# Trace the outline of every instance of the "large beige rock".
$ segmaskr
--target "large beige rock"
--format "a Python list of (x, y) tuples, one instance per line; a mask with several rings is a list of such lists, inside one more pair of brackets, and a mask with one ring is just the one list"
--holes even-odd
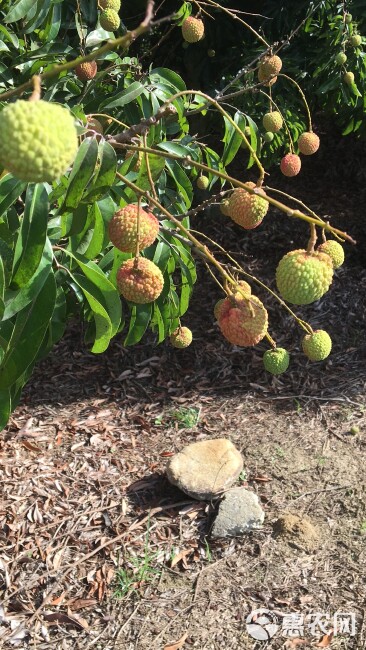
[(238, 477), (243, 468), (243, 458), (231, 441), (226, 439), (213, 439), (193, 443), (187, 446), (180, 452), (171, 457), (168, 462), (166, 470), (169, 481), (191, 497), (198, 499), (209, 500), (216, 497), (231, 486)]

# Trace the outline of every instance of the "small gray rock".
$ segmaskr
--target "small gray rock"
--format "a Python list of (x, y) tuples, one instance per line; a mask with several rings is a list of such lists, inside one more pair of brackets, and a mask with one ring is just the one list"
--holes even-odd
[(243, 469), (243, 458), (231, 441), (226, 439), (213, 439), (196, 442), (189, 445), (169, 459), (166, 469), (168, 480), (192, 498), (203, 500), (209, 500), (215, 498), (233, 484)]
[(222, 537), (232, 537), (239, 536), (260, 528), (264, 520), (265, 514), (260, 504), (259, 498), (255, 493), (241, 487), (237, 487), (228, 491), (220, 504), (218, 513), (211, 532), (211, 536), (215, 538)]

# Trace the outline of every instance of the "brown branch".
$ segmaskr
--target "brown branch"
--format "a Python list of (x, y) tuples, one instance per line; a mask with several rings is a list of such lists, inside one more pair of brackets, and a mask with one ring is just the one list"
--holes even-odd
[(148, 118), (143, 119), (137, 124), (132, 126), (128, 129), (116, 135), (109, 135), (106, 139), (112, 146), (117, 143), (120, 144), (125, 144), (129, 143), (137, 136), (143, 136), (147, 134), (152, 126), (156, 124), (165, 117), (169, 117), (178, 114), (176, 109), (173, 105), (164, 105), (158, 110), (156, 114)]

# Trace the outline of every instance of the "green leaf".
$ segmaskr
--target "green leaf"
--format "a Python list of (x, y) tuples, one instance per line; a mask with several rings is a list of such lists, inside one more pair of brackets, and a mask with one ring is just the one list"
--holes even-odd
[(75, 282), (81, 289), (91, 309), (95, 325), (95, 340), (91, 351), (95, 353), (101, 353), (106, 350), (113, 335), (112, 328), (112, 323), (106, 310), (100, 301), (100, 293), (97, 287), (88, 278), (81, 274), (72, 274), (73, 279)]
[(11, 414), (12, 409), (11, 406), (11, 398), (10, 389), (0, 390), (0, 432), (4, 429), (7, 424)]
[(116, 95), (114, 95), (112, 101), (108, 100), (100, 104), (101, 109), (112, 108), (117, 107), (119, 108), (131, 102), (138, 97), (143, 93), (145, 89), (143, 85), (140, 82), (136, 81), (129, 85), (126, 89)]
[(93, 221), (93, 225), (90, 231), (91, 235), (88, 247), (83, 253), (85, 257), (91, 260), (95, 258), (101, 251), (103, 246), (105, 235), (105, 226), (103, 218), (99, 207), (97, 203), (94, 203), (90, 209), (92, 216)]
[(45, 334), (48, 324), (53, 312), (56, 298), (56, 286), (54, 274), (50, 274), (34, 301), (24, 310), (18, 313), (16, 318), (12, 335), (7, 350), (0, 367), (0, 390), (10, 387), (25, 371), (32, 362), (36, 356)]
[(8, 209), (19, 197), (25, 188), (27, 184), (26, 183), (15, 178), (10, 175), (7, 175), (0, 180), (0, 218)]
[(132, 307), (130, 323), (129, 330), (124, 342), (125, 346), (133, 345), (139, 342), (144, 334), (151, 319), (153, 308), (153, 303), (149, 303), (142, 305), (136, 305)]
[(186, 90), (186, 86), (183, 80), (177, 73), (170, 69), (162, 67), (158, 67), (153, 69), (150, 73), (149, 77), (152, 82), (158, 84), (163, 80), (169, 84), (174, 94), (178, 92)]
[(15, 22), (25, 17), (30, 10), (34, 7), (34, 0), (18, 0), (5, 17), (4, 20), (5, 23), (10, 23)]
[(25, 286), (34, 274), (39, 265), (44, 249), (47, 233), (47, 224), (49, 207), (47, 193), (43, 184), (30, 184), (27, 189), (24, 213), (20, 229), (15, 248), (13, 263), (12, 285), (19, 288)]
[(108, 142), (102, 141), (99, 145), (99, 170), (97, 174), (94, 178), (89, 190), (82, 200), (89, 202), (92, 200), (96, 201), (102, 198), (113, 184), (116, 175), (117, 165), (117, 158), (115, 150), (113, 148)]
[(66, 208), (76, 208), (78, 205), (83, 195), (85, 189), (93, 175), (98, 155), (98, 144), (95, 138), (87, 138), (82, 143), (79, 149), (70, 175), (64, 203)]
[[(225, 128), (225, 132), (223, 140), (225, 144), (224, 151), (222, 157), (222, 161), (224, 166), (228, 165), (234, 158), (243, 140), (241, 136), (231, 123), (224, 116)], [(234, 116), (234, 121), (237, 126), (243, 131), (244, 131), (246, 125), (246, 121), (244, 116), (241, 112), (237, 111)]]

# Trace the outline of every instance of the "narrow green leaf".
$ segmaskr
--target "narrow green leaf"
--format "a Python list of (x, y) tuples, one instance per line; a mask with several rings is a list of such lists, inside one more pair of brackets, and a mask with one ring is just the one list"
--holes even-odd
[[(225, 166), (229, 164), (234, 158), (243, 140), (241, 136), (229, 121), (224, 116), (225, 128), (225, 134), (223, 140), (225, 144), (224, 151), (222, 157), (222, 161)], [(234, 116), (234, 121), (241, 130), (244, 131), (246, 125), (246, 121), (244, 116), (241, 112), (237, 111)]]
[(92, 183), (88, 192), (83, 198), (83, 200), (89, 202), (92, 200), (96, 201), (101, 199), (112, 185), (115, 179), (117, 167), (117, 158), (116, 153), (112, 146), (107, 142), (104, 141), (99, 144), (99, 170)]
[(15, 178), (10, 175), (7, 175), (0, 180), (0, 218), (8, 209), (19, 197), (25, 188), (27, 184)]
[(124, 342), (125, 346), (133, 345), (139, 342), (144, 334), (151, 319), (153, 308), (153, 303), (149, 303), (142, 305), (136, 305), (132, 307), (130, 323), (129, 330)]
[(95, 324), (95, 340), (91, 351), (95, 353), (101, 353), (106, 350), (113, 335), (112, 328), (112, 323), (106, 310), (100, 301), (100, 293), (91, 280), (81, 274), (72, 274), (73, 279), (81, 289), (91, 309)]
[(9, 388), (4, 390), (0, 390), (0, 432), (4, 429), (7, 424), (11, 414), (12, 409), (11, 408), (11, 397)]
[(77, 207), (83, 195), (85, 189), (93, 175), (98, 155), (98, 144), (95, 139), (87, 138), (82, 143), (78, 151), (69, 180), (64, 203), (66, 208), (73, 208)]
[(84, 256), (88, 259), (93, 260), (101, 251), (103, 246), (105, 235), (105, 225), (98, 204), (94, 203), (90, 208), (92, 215), (93, 221), (93, 225), (91, 231), (91, 236), (88, 247), (84, 252)]
[(5, 23), (10, 23), (15, 22), (25, 17), (30, 10), (34, 7), (34, 0), (18, 0), (5, 17), (4, 20)]
[(100, 104), (101, 109), (112, 108), (117, 107), (119, 108), (128, 104), (138, 97), (143, 93), (145, 89), (143, 85), (140, 82), (136, 81), (131, 84), (124, 90), (116, 95), (112, 96), (112, 100), (108, 100)]

